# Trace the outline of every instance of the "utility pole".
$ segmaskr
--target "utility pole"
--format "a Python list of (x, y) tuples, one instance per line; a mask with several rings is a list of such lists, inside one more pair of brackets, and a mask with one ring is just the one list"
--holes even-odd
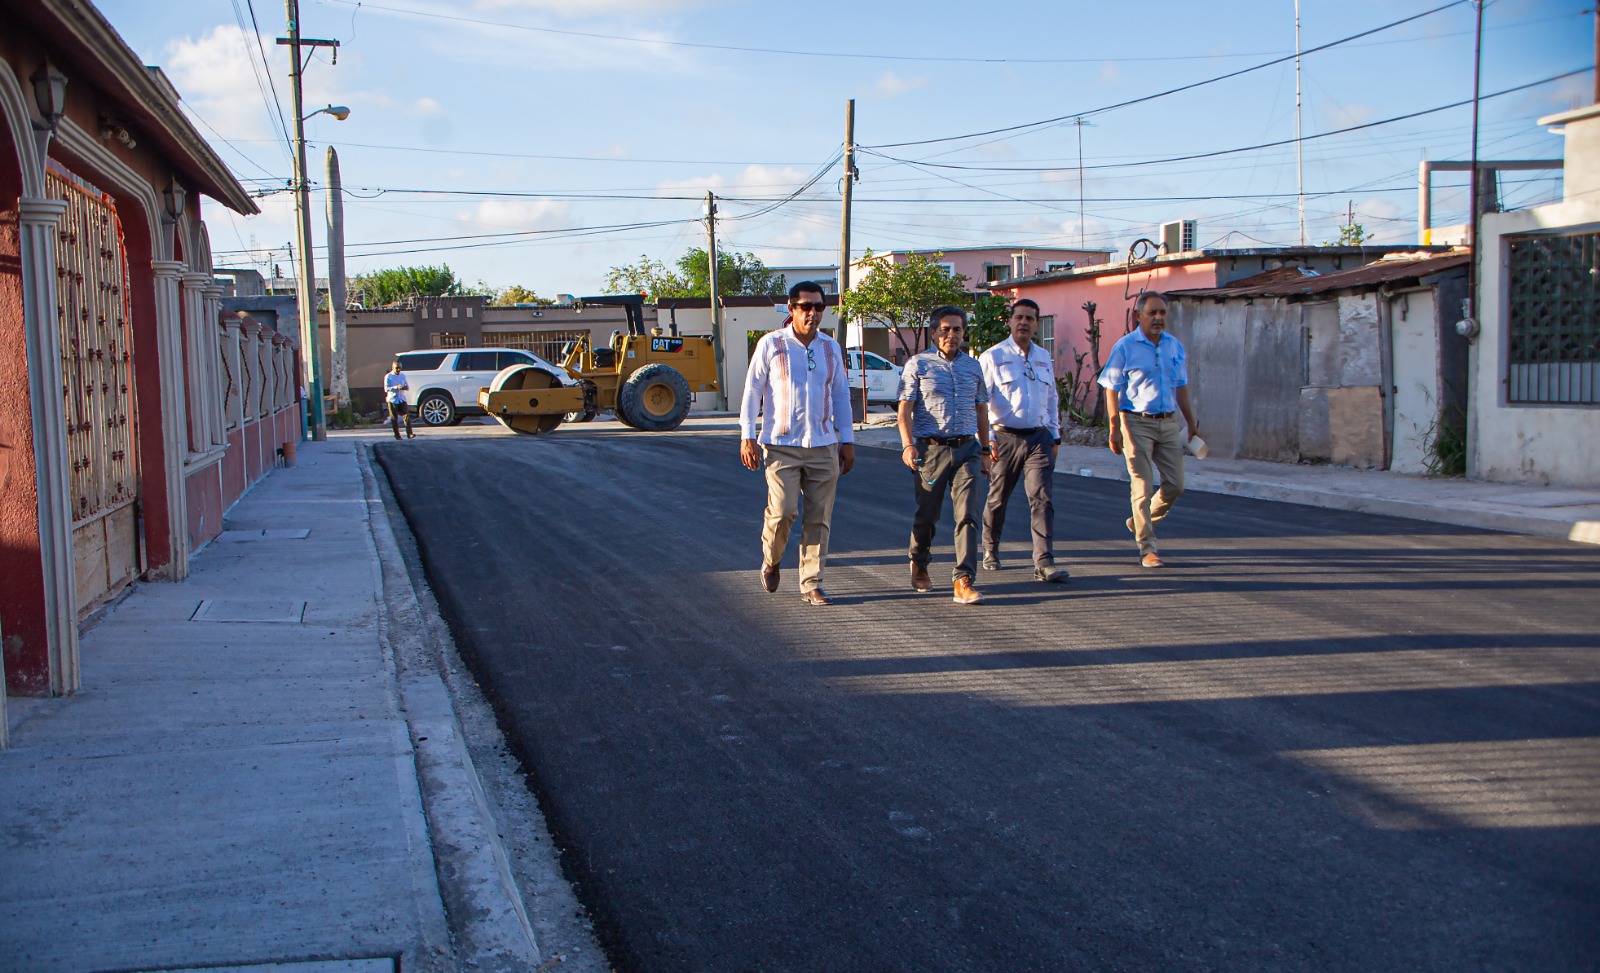
[(1468, 236), (1468, 243), (1472, 251), (1467, 282), (1467, 296), (1464, 302), (1464, 318), (1476, 319), (1476, 295), (1481, 252), (1478, 244), (1480, 201), (1480, 176), (1478, 159), (1483, 7), (1483, 0), (1473, 0), (1476, 13), (1474, 60), (1474, 86), (1472, 120)]
[(300, 267), (297, 272), (297, 293), (299, 307), (302, 357), (305, 363), (307, 386), (307, 418), (311, 440), (324, 441), (327, 435), (316, 310), (315, 268), (313, 259), (304, 122), (302, 79), (303, 70), (302, 47), (328, 47), (336, 49), (339, 42), (331, 40), (305, 39), (300, 36), (298, 0), (286, 0), (289, 38), (277, 38), (278, 44), (289, 46), (291, 56), (291, 80), (294, 135), (295, 194)]
[(727, 411), (727, 396), (724, 369), (724, 347), (722, 337), (722, 324), (718, 293), (718, 254), (716, 242), (716, 208), (714, 194), (708, 190), (704, 207), (708, 236), (708, 278), (713, 347), (716, 363), (718, 386), (716, 406), (719, 411)]
[(1301, 85), (1301, 33), (1300, 0), (1295, 0), (1295, 44), (1296, 48), (1295, 67), (1296, 86), (1295, 107), (1295, 127), (1297, 190), (1299, 233), (1299, 243), (1302, 247), (1306, 245), (1305, 204), (1303, 186), (1302, 90)]
[(1074, 124), (1077, 129), (1078, 157), (1079, 207), (1080, 239), (1080, 249), (1086, 249), (1085, 221), (1084, 212), (1085, 201), (1083, 155), (1083, 129), (1088, 123), (1080, 116), (1074, 119)]
[[(851, 242), (851, 213), (853, 193), (853, 183), (857, 175), (854, 159), (855, 146), (853, 140), (855, 100), (850, 98), (847, 102), (843, 166), (841, 238), (837, 290), (841, 298), (849, 290), (850, 282)], [(865, 417), (867, 390), (865, 335), (863, 323), (858, 344), (860, 353), (860, 388), (863, 422)], [(841, 313), (839, 317), (840, 327), (843, 332), (841, 344), (848, 345), (849, 323)]]
[(346, 324), (346, 283), (344, 261), (344, 220), (342, 202), (342, 182), (336, 149), (329, 145), (325, 155), (327, 203), (330, 342), (331, 346), (331, 389), (336, 410), (348, 407), (351, 402), (348, 379), (348, 354)]

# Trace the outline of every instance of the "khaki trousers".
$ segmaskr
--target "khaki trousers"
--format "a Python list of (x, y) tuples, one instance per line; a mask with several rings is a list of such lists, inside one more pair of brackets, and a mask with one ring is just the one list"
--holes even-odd
[[(1156, 551), (1154, 524), (1165, 518), (1184, 489), (1184, 445), (1181, 419), (1175, 414), (1165, 419), (1151, 419), (1125, 411), (1121, 415), (1123, 423), (1123, 452), (1130, 478), (1130, 494), (1134, 531), (1141, 554)], [(1152, 467), (1160, 473), (1159, 492), (1155, 486)]]
[[(801, 516), (800, 564), (799, 583), (802, 592), (820, 587), (827, 553), (831, 518), (839, 475), (838, 448), (836, 444), (822, 447), (765, 446), (765, 474), (768, 487), (768, 497), (761, 540), (764, 565), (781, 564), (794, 520)], [(803, 517), (801, 513), (802, 496), (804, 500)]]

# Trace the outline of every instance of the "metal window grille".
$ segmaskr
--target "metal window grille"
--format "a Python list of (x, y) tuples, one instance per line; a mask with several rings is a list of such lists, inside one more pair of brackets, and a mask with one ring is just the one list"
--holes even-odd
[(1054, 315), (1042, 315), (1039, 319), (1039, 326), (1035, 339), (1037, 343), (1053, 356), (1055, 352), (1054, 347)]
[(464, 333), (444, 332), (434, 332), (431, 336), (431, 348), (462, 348), (466, 346), (466, 337)]
[(1508, 348), (1506, 381), (1510, 403), (1600, 405), (1600, 231), (1508, 237), (1509, 253), (1507, 319)]
[(135, 442), (135, 420), (127, 261), (119, 218), (109, 197), (69, 174), (52, 169), (48, 173), (49, 196), (67, 201), (68, 209), (58, 225), (57, 290), (72, 510), (75, 523), (84, 523), (134, 500), (138, 470)]
[(483, 340), (485, 347), (498, 347), (528, 351), (552, 362), (560, 362), (565, 345), (588, 334), (588, 330), (546, 330), (521, 332), (484, 332)]

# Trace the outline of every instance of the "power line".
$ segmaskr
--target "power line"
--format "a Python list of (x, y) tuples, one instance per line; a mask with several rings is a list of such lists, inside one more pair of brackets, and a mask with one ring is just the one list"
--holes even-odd
[[(253, 0), (245, 0), (251, 24), (251, 35), (255, 40), (255, 44), (271, 95), (269, 106), (276, 115), (286, 148), (292, 143), (288, 130), (287, 123), (282, 113), (281, 100), (278, 96), (269, 61), (261, 41), (261, 33), (253, 6)], [(239, 14), (237, 0), (233, 0), (236, 18)], [(256, 72), (256, 60), (251, 58), (252, 72)], [(257, 83), (260, 87), (260, 75), (258, 74)], [(243, 32), (244, 27), (241, 21), (240, 26)], [(266, 99), (266, 91), (261, 93)]]
[(904, 55), (770, 48), (715, 44), (558, 29), (439, 13), (385, 5), (361, 0), (328, 0), (330, 2), (418, 17), (564, 36), (629, 43), (658, 47), (677, 47), (708, 50), (815, 58), (912, 62), (992, 64), (1097, 64), (1109, 60), (1128, 62), (1169, 62), (1179, 60), (1216, 60), (1260, 55), (1262, 51), (1231, 54), (1158, 56), (1059, 58), (969, 57), (926, 55)]
[(1249, 67), (1207, 79), (1094, 109), (1074, 112), (1053, 118), (963, 135), (879, 145), (872, 148), (898, 148), (963, 140), (1047, 126), (1073, 119), (1099, 114), (1168, 96), (1244, 75), (1293, 60), (1297, 57), (1325, 50), (1429, 16), (1460, 5), (1468, 0), (1452, 0), (1442, 6), (1312, 48), (1280, 57)]
[(599, 155), (541, 155), (512, 152), (477, 151), (460, 149), (437, 149), (413, 146), (354, 143), (340, 140), (337, 144), (341, 148), (350, 147), (459, 156), (474, 156), (521, 159), (621, 163), (739, 166), (781, 166), (802, 165), (807, 163), (790, 161), (739, 161), (708, 159), (658, 159), (623, 157)]
[[(1307, 136), (1302, 139), (1287, 139), (1228, 149), (1165, 158), (1122, 163), (1112, 163), (1082, 167), (1086, 170), (1118, 169), (1139, 167), (1202, 159), (1294, 144), (1298, 141), (1307, 141), (1340, 135), (1411, 119), (1472, 104), (1471, 98), (1428, 109)], [(925, 162), (890, 156), (864, 147), (862, 151), (896, 162), (917, 167), (996, 172), (1054, 172), (1077, 171), (1077, 166), (1036, 167), (981, 166), (960, 164)], [(1566, 78), (1587, 73), (1593, 70), (1593, 66), (1570, 71), (1481, 96), (1480, 101), (1498, 97)]]

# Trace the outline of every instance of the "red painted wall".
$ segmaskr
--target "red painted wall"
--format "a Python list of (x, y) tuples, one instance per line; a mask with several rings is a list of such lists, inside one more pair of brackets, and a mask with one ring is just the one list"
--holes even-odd
[(142, 208), (136, 200), (116, 198), (124, 232), (129, 267), (135, 391), (140, 471), (140, 507), (144, 520), (144, 541), (149, 572), (158, 576), (173, 561), (168, 510), (168, 485), (165, 479), (165, 444), (163, 440), (159, 345), (153, 274), (150, 265), (153, 249)]
[(225, 505), (221, 481), (220, 464), (213, 464), (186, 477), (186, 509), (189, 550), (194, 551), (220, 533)]
[(7, 692), (19, 695), (46, 694), (50, 688), (44, 605), (44, 583), (40, 554), (37, 483), (25, 347), (18, 202), (22, 187), (15, 146), (5, 125), (0, 125), (0, 232), (0, 579), (0, 644), (3, 648)]
[(228, 433), (228, 449), (220, 465), (220, 471), (224, 504), (230, 506), (243, 494), (246, 487), (244, 456), (244, 431), (236, 428)]

